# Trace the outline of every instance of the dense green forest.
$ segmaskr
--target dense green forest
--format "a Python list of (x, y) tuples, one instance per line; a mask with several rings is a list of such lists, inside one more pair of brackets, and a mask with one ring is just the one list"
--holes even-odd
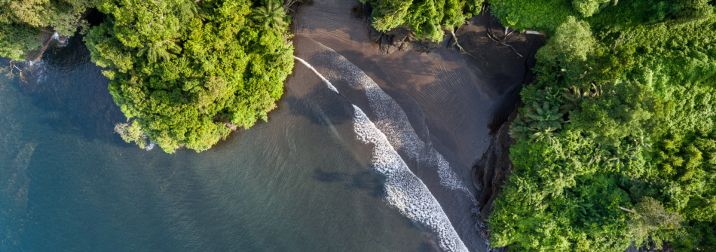
[(0, 56), (20, 60), (41, 45), (39, 37), (43, 31), (56, 31), (63, 35), (71, 35), (87, 22), (81, 20), (82, 14), (89, 8), (95, 8), (106, 16), (100, 24), (89, 28), (84, 39), (94, 62), (104, 69), (103, 74), (110, 79), (109, 91), (129, 121), (115, 127), (125, 141), (134, 142), (143, 148), (152, 141), (169, 153), (183, 147), (199, 151), (206, 150), (229, 135), (234, 129), (251, 127), (259, 120), (267, 120), (269, 113), (283, 93), (283, 82), (293, 69), (292, 48), (288, 27), (289, 23), (282, 1), (270, 0), (202, 0), (100, 0), (92, 1), (69, 0), (61, 1), (38, 0), (34, 1), (3, 1), (0, 22)]
[[(545, 31), (549, 42), (537, 52), (536, 79), (521, 92), (523, 105), (510, 130), (516, 141), (510, 151), (513, 168), (488, 220), (492, 247), (509, 246), (518, 250), (566, 251), (624, 251), (629, 245), (659, 247), (666, 243), (678, 251), (716, 251), (716, 23), (715, 0), (489, 0), (490, 10), (507, 27)], [(21, 61), (42, 45), (42, 37), (52, 32), (68, 37), (80, 30), (87, 32), (84, 40), (95, 62), (110, 80), (109, 91), (129, 121), (115, 127), (125, 141), (137, 143), (141, 148), (153, 141), (168, 153), (184, 147), (201, 152), (227, 137), (234, 128), (247, 128), (266, 118), (283, 92), (283, 83), (293, 66), (287, 15), (281, 2), (272, 0), (36, 0), (20, 1), (0, 0), (0, 56)], [(481, 10), (483, 0), (361, 0), (372, 7), (371, 20), (377, 30), (386, 31), (400, 27), (410, 28), (418, 39), (437, 41)], [(101, 23), (91, 27), (81, 18), (90, 8), (105, 14)]]
[(538, 29), (548, 32), (549, 42), (537, 52), (536, 81), (525, 88), (521, 94), (524, 104), (511, 128), (511, 134), (516, 140), (510, 151), (513, 170), (496, 202), (489, 220), (492, 246), (534, 250), (624, 251), (629, 245), (659, 247), (665, 242), (678, 251), (716, 251), (716, 97), (716, 18), (713, 1), (699, 0), (671, 1), (626, 0), (618, 1), (586, 0), (492, 0), (492, 9), (504, 24), (521, 29)]
[[(666, 0), (492, 0), (487, 2), (493, 14), (506, 26), (522, 30), (530, 29), (545, 31), (549, 42), (537, 52), (536, 81), (521, 91), (523, 106), (511, 127), (511, 134), (516, 140), (510, 151), (513, 170), (496, 201), (488, 221), (492, 247), (508, 246), (518, 250), (565, 251), (624, 251), (631, 245), (659, 248), (666, 242), (678, 251), (716, 251), (716, 96), (716, 26), (715, 1), (701, 0), (670, 1)], [(410, 28), (418, 38), (436, 41), (443, 37), (443, 28), (452, 29), (479, 11), (480, 1), (403, 1), (368, 1), (372, 8), (372, 24), (377, 30), (385, 31), (398, 27)]]
[(25, 0), (21, 1), (5, 0), (0, 0), (0, 57), (9, 58), (15, 60), (21, 60), (25, 59), (30, 51), (40, 48), (42, 44), (41, 35), (45, 33), (57, 32), (61, 36), (70, 36), (74, 34), (80, 26), (87, 24), (81, 20), (81, 16), (88, 8), (92, 6), (93, 0)]
[(198, 2), (191, 0), (146, 1), (142, 0), (104, 0), (97, 6), (100, 11), (107, 14), (107, 20), (90, 30), (85, 40), (96, 64), (107, 69), (104, 73), (111, 81), (109, 90), (124, 114), (132, 121), (124, 128), (139, 129), (145, 134), (123, 134), (125, 140), (134, 141), (141, 145), (145, 144), (144, 136), (155, 142), (165, 151), (172, 152), (177, 148), (184, 147), (198, 151), (206, 150), (231, 133), (233, 127), (249, 128), (258, 120), (267, 120), (267, 113), (275, 107), (275, 103), (283, 93), (283, 83), (293, 67), (293, 50), (289, 40), (288, 21), (281, 2), (267, 0), (265, 5), (247, 0), (206, 0)]
[(414, 1), (392, 0), (360, 0), (370, 5), (372, 9), (371, 14), (372, 25), (379, 31), (384, 32), (401, 27), (405, 27), (411, 29), (415, 34), (415, 38), (433, 41), (439, 41), (443, 38), (445, 29), (451, 30), (461, 26), (464, 22), (480, 12), (484, 0), (434, 0)]

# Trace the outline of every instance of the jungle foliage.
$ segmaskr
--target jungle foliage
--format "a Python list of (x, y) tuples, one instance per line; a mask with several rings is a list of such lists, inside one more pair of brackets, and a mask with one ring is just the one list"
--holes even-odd
[(604, 28), (608, 26), (621, 27), (656, 23), (668, 20), (704, 16), (710, 9), (709, 0), (575, 0), (490, 0), (489, 3), (492, 13), (500, 19), (502, 24), (511, 28), (524, 29), (533, 29), (552, 32), (570, 16), (578, 17), (587, 20), (596, 28)]
[(510, 151), (513, 169), (496, 201), (488, 221), (492, 247), (510, 246), (519, 250), (564, 251), (624, 251), (631, 245), (660, 248), (665, 242), (678, 251), (716, 251), (716, 86), (716, 18), (713, 1), (697, 0), (672, 1), (624, 0), (619, 1), (585, 0), (491, 0), (491, 7), (501, 20), (511, 26), (523, 29), (540, 29), (548, 32), (550, 39), (537, 53), (536, 80), (521, 91), (523, 105), (511, 128), (511, 134), (516, 140)]
[(75, 33), (79, 26), (84, 24), (81, 18), (82, 15), (87, 9), (92, 7), (94, 1), (88, 0), (0, 0), (0, 57), (9, 58), (15, 60), (23, 60), (31, 50), (39, 48), (42, 44), (41, 34), (56, 32), (60, 35), (65, 36), (69, 36)]
[[(88, 31), (84, 39), (94, 62), (104, 69), (103, 74), (110, 79), (109, 91), (129, 121), (118, 125), (116, 129), (125, 141), (137, 143), (141, 148), (153, 142), (169, 153), (183, 147), (202, 152), (225, 138), (236, 128), (249, 128), (259, 120), (267, 120), (269, 113), (283, 93), (283, 83), (293, 68), (293, 50), (288, 29), (289, 20), (281, 0), (30, 0), (24, 1), (0, 0), (0, 57), (21, 60), (28, 59), (30, 52), (41, 47), (44, 38), (55, 32), (62, 36), (71, 36), (81, 27)], [(100, 25), (89, 28), (83, 16), (92, 7), (105, 15)]]
[(377, 31), (386, 32), (401, 27), (408, 28), (415, 33), (415, 38), (433, 41), (440, 41), (444, 35), (444, 29), (455, 29), (480, 12), (484, 0), (373, 0), (360, 0), (370, 5), (372, 9), (371, 16), (373, 26)]
[(101, 25), (91, 28), (85, 39), (94, 63), (106, 69), (102, 72), (110, 79), (109, 91), (130, 122), (118, 128), (124, 139), (144, 147), (146, 138), (170, 153), (183, 147), (197, 151), (206, 150), (229, 135), (235, 127), (249, 128), (259, 120), (267, 120), (269, 113), (283, 93), (283, 83), (293, 68), (293, 49), (289, 40), (288, 21), (282, 2), (271, 0), (262, 1), (244, 0), (151, 0), (101, 0), (96, 7), (108, 16)]

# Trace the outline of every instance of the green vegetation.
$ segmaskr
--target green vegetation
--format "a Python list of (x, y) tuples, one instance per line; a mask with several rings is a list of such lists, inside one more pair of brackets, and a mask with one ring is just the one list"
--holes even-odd
[[(534, 29), (552, 32), (570, 16), (583, 18), (599, 29), (609, 26), (623, 27), (636, 25), (651, 24), (667, 20), (704, 16), (709, 10), (709, 0), (621, 0), (489, 0), (492, 13), (500, 19), (502, 24), (516, 29)], [(596, 15), (603, 12), (605, 15)]]
[(372, 7), (371, 19), (372, 17), (372, 24), (378, 31), (385, 32), (396, 28), (403, 27), (411, 29), (415, 34), (416, 38), (434, 41), (440, 41), (444, 35), (443, 29), (454, 29), (462, 25), (465, 21), (478, 14), (482, 8), (483, 0), (433, 0), (415, 1), (393, 0), (360, 0), (368, 4)]
[(136, 120), (129, 123), (120, 123), (115, 125), (115, 132), (118, 133), (123, 140), (128, 143), (136, 143), (139, 147), (143, 149), (147, 147), (147, 142), (148, 140), (146, 134), (143, 132), (141, 127)]
[(107, 14), (107, 21), (91, 29), (85, 39), (87, 45), (96, 64), (105, 68), (104, 74), (111, 80), (109, 89), (114, 99), (130, 122), (121, 132), (132, 132), (123, 135), (123, 139), (144, 145), (144, 137), (135, 133), (141, 131), (165, 151), (170, 153), (182, 147), (200, 151), (206, 150), (229, 135), (234, 127), (249, 128), (258, 120), (267, 120), (269, 112), (283, 93), (283, 83), (293, 68), (292, 47), (289, 41), (288, 22), (282, 3), (273, 1), (225, 0), (171, 0), (157, 1), (135, 0), (103, 0), (97, 5), (100, 11)]
[(93, 0), (24, 0), (20, 1), (16, 0), (0, 0), (0, 57), (9, 58), (15, 60), (24, 60), (30, 51), (41, 47), (43, 42), (40, 35), (44, 32), (48, 33), (56, 32), (60, 35), (67, 36), (74, 34), (79, 26), (83, 25), (81, 17), (85, 10), (92, 7)]
[(500, 18), (502, 25), (519, 29), (533, 29), (550, 31), (558, 26), (565, 21), (568, 16), (578, 16), (576, 12), (571, 6), (571, 1), (566, 0), (488, 0), (492, 14)]
[(712, 0), (669, 1), (627, 0), (615, 1), (521, 0), (492, 0), (492, 9), (505, 24), (522, 29), (540, 29), (548, 32), (550, 41), (537, 53), (536, 80), (521, 92), (524, 105), (512, 126), (511, 133), (516, 140), (510, 151), (513, 170), (496, 202), (488, 222), (493, 246), (510, 246), (519, 250), (566, 251), (624, 251), (632, 242), (637, 246), (662, 246), (665, 242), (678, 251), (716, 251), (716, 245), (716, 78), (716, 17)]
[(275, 108), (275, 102), (283, 95), (283, 83), (293, 68), (293, 50), (288, 29), (289, 23), (282, 1), (274, 0), (34, 0), (25, 1), (0, 0), (0, 56), (16, 60), (27, 60), (31, 52), (43, 46), (42, 39), (55, 32), (63, 36), (73, 35), (81, 27), (87, 27), (87, 22), (81, 18), (89, 8), (95, 8), (106, 16), (102, 23), (89, 29), (84, 39), (94, 62), (104, 69), (103, 74), (110, 79), (109, 91), (127, 118), (127, 123), (118, 124), (115, 129), (126, 142), (134, 142), (143, 148), (152, 141), (169, 153), (183, 147), (199, 151), (205, 151), (239, 127), (249, 128), (259, 120), (267, 120), (269, 111)]

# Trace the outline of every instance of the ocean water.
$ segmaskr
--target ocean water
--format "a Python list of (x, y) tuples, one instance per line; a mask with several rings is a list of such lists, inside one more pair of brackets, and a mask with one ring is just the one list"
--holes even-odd
[[(349, 75), (349, 85), (363, 90), (368, 97), (370, 111), (377, 115), (375, 119), (379, 124), (374, 123), (359, 106), (353, 104), (353, 118), (354, 130), (358, 138), (363, 142), (374, 146), (370, 167), (385, 177), (384, 185), (385, 197), (387, 202), (413, 221), (430, 230), (436, 237), (440, 248), (445, 251), (468, 251), (444, 210), (427, 186), (409, 167), (403, 157), (398, 153), (398, 149), (408, 149), (407, 158), (414, 160), (424, 146), (423, 142), (417, 137), (402, 108), (361, 70), (339, 54), (327, 47), (320, 46), (329, 52), (329, 56), (321, 61), (329, 64), (340, 72), (330, 79), (340, 79)], [(298, 57), (294, 57), (321, 78), (329, 90), (339, 95), (343, 95), (334, 84), (305, 60)], [(445, 160), (444, 165), (432, 164), (436, 170), (443, 170), (450, 169)], [(452, 184), (443, 185), (454, 190), (453, 185), (462, 185), (460, 180), (451, 180)], [(470, 191), (466, 191), (470, 199), (474, 199)], [(438, 152), (432, 149), (433, 154)]]
[(286, 94), (270, 117), (270, 121), (238, 133), (209, 151), (200, 154), (182, 150), (171, 156), (158, 149), (146, 151), (122, 142), (112, 131), (113, 124), (125, 120), (107, 93), (107, 82), (91, 62), (79, 39), (73, 39), (67, 47), (51, 49), (40, 64), (22, 80), (0, 76), (0, 221), (0, 251), (433, 251), (443, 247), (434, 230), (406, 216), (399, 206), (391, 204), (391, 186), (403, 186), (376, 169), (375, 144), (356, 134), (355, 106), (325, 86), (319, 77), (309, 71), (297, 71), (288, 82)]

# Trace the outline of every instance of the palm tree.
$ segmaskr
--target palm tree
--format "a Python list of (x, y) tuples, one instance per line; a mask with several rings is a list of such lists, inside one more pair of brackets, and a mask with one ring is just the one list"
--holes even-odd
[(271, 28), (278, 27), (286, 25), (285, 14), (283, 7), (283, 5), (275, 0), (265, 0), (264, 6), (257, 7), (254, 11), (253, 18), (256, 23), (262, 25), (265, 29)]

